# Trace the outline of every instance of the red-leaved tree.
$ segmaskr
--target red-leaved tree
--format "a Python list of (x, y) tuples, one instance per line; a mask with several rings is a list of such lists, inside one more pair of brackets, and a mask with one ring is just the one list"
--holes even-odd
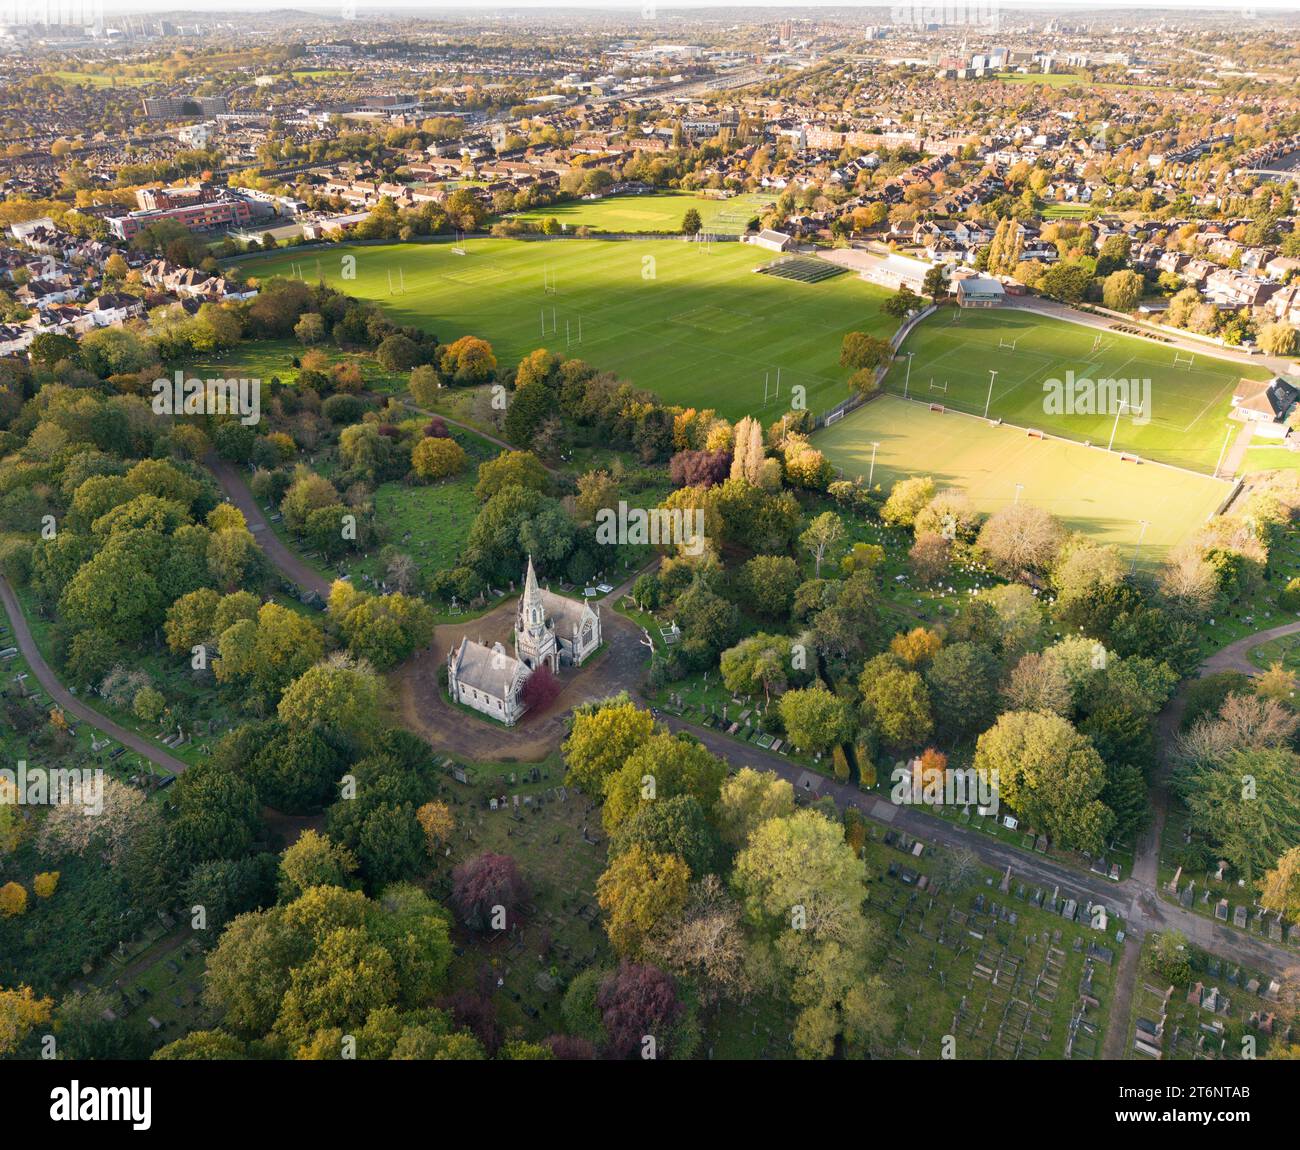
[[(451, 902), (463, 923), (472, 930), (483, 931), (511, 926), (515, 923), (520, 908), (527, 898), (527, 888), (513, 857), (485, 852), (462, 863), (453, 870)], [(497, 907), (503, 908), (504, 915), (497, 915)]]
[(681, 1017), (684, 1008), (678, 999), (674, 982), (670, 975), (653, 965), (624, 962), (601, 983), (596, 999), (608, 1037), (607, 1055), (616, 1059), (628, 1059), (641, 1056), (643, 1038), (650, 1035), (655, 1039), (658, 1057), (667, 1054), (669, 1033)]
[(529, 711), (540, 712), (552, 703), (559, 694), (563, 685), (547, 664), (543, 663), (532, 672), (524, 683), (521, 694), (522, 700)]

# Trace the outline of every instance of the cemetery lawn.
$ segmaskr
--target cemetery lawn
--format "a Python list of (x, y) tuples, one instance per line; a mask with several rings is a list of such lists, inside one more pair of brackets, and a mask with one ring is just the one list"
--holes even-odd
[[(157, 724), (144, 722), (128, 709), (114, 707), (66, 672), (60, 672), (53, 656), (53, 621), (39, 616), (35, 599), (29, 588), (14, 588), (34, 639), (46, 661), (69, 689), (74, 691), (84, 704), (122, 726), (156, 742), (159, 747), (191, 766), (206, 759), (212, 746), (226, 730), (242, 719), (221, 698), (215, 688), (195, 679), (189, 664), (189, 656), (177, 656), (164, 649), (150, 649), (130, 654), (131, 668), (145, 671), (166, 700), (167, 709)], [(140, 769), (155, 774), (168, 774), (162, 768), (130, 752), (122, 759), (134, 763), (136, 774)], [(174, 733), (179, 724), (186, 738), (177, 746), (166, 746), (157, 736), (161, 733)], [(105, 754), (119, 746), (115, 741)]]
[[(1192, 972), (1190, 983), (1175, 985), (1167, 1003), (1164, 998), (1169, 985), (1148, 969), (1145, 961), (1159, 940), (1158, 932), (1149, 932), (1144, 940), (1131, 1017), (1122, 1023), (1128, 1027), (1124, 1058), (1148, 1062), (1154, 1057), (1135, 1048), (1139, 1019), (1154, 1025), (1164, 1019), (1164, 1036), (1155, 1039), (1147, 1026), (1144, 1032), (1145, 1041), (1161, 1050), (1164, 1060), (1242, 1058), (1242, 1036), (1254, 1037), (1256, 1058), (1266, 1056), (1271, 1039), (1248, 1022), (1252, 1012), (1276, 1013), (1278, 1004), (1246, 989), (1251, 980), (1259, 980), (1260, 988), (1267, 988), (1270, 980), (1268, 974), (1242, 967), (1189, 944), (1187, 953)], [(1187, 999), (1194, 983), (1201, 982), (1205, 993), (1217, 987), (1221, 998), (1227, 997), (1227, 1010), (1213, 1009)]]
[[(474, 239), (464, 244), (465, 256), (454, 255), (452, 243), (362, 245), (296, 252), (292, 249), (245, 261), (250, 276), (301, 276), (313, 283), (319, 278), (351, 295), (380, 303), (396, 323), (424, 327), (446, 343), (468, 333), (490, 340), (504, 371), (538, 347), (583, 359), (653, 392), (666, 403), (712, 409), (733, 420), (750, 413), (770, 421), (791, 407), (795, 386), (803, 388), (803, 402), (813, 413), (828, 409), (845, 397), (848, 372), (838, 362), (843, 335), (856, 330), (887, 338), (897, 325), (879, 309), (891, 293), (846, 274), (811, 285), (754, 272), (772, 262), (774, 253), (738, 243), (704, 245), (658, 240), (632, 241)], [(343, 279), (341, 260), (355, 256), (355, 279)], [(780, 396), (775, 395), (777, 370), (782, 371)], [(765, 377), (772, 388), (765, 404)]]
[(699, 213), (705, 233), (736, 235), (744, 233), (750, 220), (762, 215), (775, 201), (775, 195), (759, 193), (744, 194), (725, 199), (712, 198), (681, 191), (663, 191), (654, 193), (613, 195), (596, 200), (581, 200), (549, 205), (506, 217), (540, 224), (554, 217), (568, 232), (580, 226), (611, 233), (680, 233), (684, 214), (693, 208)]
[[(908, 380), (907, 355), (902, 353), (892, 364), (885, 383), (886, 390), (922, 401), (981, 416), (988, 400), (991, 371), (996, 370), (988, 416), (1025, 428), (1035, 428), (1079, 442), (1107, 445), (1114, 431), (1114, 448), (1209, 475), (1213, 472), (1225, 439), (1232, 394), (1241, 378), (1261, 380), (1271, 378), (1264, 368), (1215, 358), (1208, 351), (1178, 352), (1167, 343), (1051, 318), (1014, 308), (944, 309), (912, 330), (900, 351), (914, 353)], [(1149, 421), (1139, 424), (1125, 409), (1116, 423), (1114, 408), (1099, 414), (1047, 413), (1044, 385), (1049, 380), (1067, 381), (1070, 371), (1076, 380), (1116, 379), (1144, 383), (1131, 397)], [(1193, 359), (1190, 366), (1175, 365), (1175, 355)]]
[[(997, 872), (980, 866), (972, 883), (956, 893), (918, 889), (919, 877), (939, 874), (943, 849), (928, 846), (920, 858), (910, 854), (911, 840), (869, 822), (864, 852), (870, 895), (867, 914), (878, 922), (887, 948), (881, 973), (896, 995), (894, 1008), (900, 1022), (884, 1058), (939, 1059), (945, 1035), (954, 1036), (956, 1059), (1100, 1058), (1119, 948), (1113, 934), (1122, 924), (1112, 917), (1105, 932), (1090, 929), (1081, 904), (1077, 923), (1032, 902), (1034, 888), (1014, 881), (1009, 893), (999, 892)], [(1016, 923), (993, 914), (993, 904), (1016, 916)], [(1084, 1005), (1083, 986), (1100, 1005)], [(1072, 1018), (1082, 1013), (1070, 1048)]]
[(1069, 527), (1121, 548), (1125, 558), (1131, 559), (1140, 537), (1139, 565), (1152, 567), (1212, 514), (1231, 489), (1227, 482), (1149, 463), (1121, 462), (1120, 456), (1057, 439), (1035, 439), (1012, 427), (998, 427), (955, 411), (935, 413), (925, 404), (906, 401), (899, 396), (881, 395), (816, 434), (814, 443), (847, 478), (870, 477), (873, 443), (878, 443), (873, 481), (887, 490), (900, 478), (930, 475), (938, 487), (960, 487), (981, 512), (994, 513), (1021, 498), (1054, 514)]
[[(505, 984), (492, 996), (503, 1031), (536, 1041), (565, 1030), (559, 1008), (569, 980), (588, 967), (612, 968), (617, 961), (608, 945), (596, 902), (595, 885), (606, 864), (606, 845), (598, 806), (577, 790), (563, 787), (564, 767), (557, 754), (538, 764), (477, 764), (464, 766), (468, 781), (463, 785), (449, 777), (443, 792), (457, 821), (450, 857), (438, 860), (432, 893), (442, 902), (449, 896), (451, 870), (462, 861), (486, 851), (511, 855), (530, 882), (530, 897), (520, 931), (478, 936), (457, 925), (453, 930), (452, 985), (474, 985), (486, 963)], [(506, 809), (489, 810), (489, 798), (506, 796)], [(536, 767), (539, 778), (530, 782), (529, 773)]]

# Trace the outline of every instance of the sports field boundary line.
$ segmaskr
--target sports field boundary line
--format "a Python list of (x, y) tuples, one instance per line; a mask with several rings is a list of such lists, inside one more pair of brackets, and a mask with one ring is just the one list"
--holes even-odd
[[(1231, 484), (1233, 480), (1202, 472), (1141, 455), (1141, 465), (1153, 465), (1186, 475), (1221, 483)], [(1116, 452), (1097, 445), (1077, 440), (1040, 429), (1033, 429), (1042, 433), (1044, 441), (1052, 440), (1099, 452), (1103, 454), (1117, 457), (1128, 454), (1137, 456), (1141, 453), (1125, 451)], [(983, 417), (945, 404), (944, 416), (950, 413), (973, 419), (992, 427), (1002, 427), (1027, 434), (1031, 430), (1026, 426)], [(908, 403), (929, 407), (929, 400), (919, 400), (890, 392), (876, 394), (886, 394), (895, 399)]]

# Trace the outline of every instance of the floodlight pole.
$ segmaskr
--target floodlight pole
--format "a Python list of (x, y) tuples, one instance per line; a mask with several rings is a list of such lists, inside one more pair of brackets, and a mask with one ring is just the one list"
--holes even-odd
[(986, 406), (984, 414), (984, 418), (987, 420), (991, 403), (991, 397), (994, 384), (998, 371), (995, 369), (990, 369), (990, 382), (986, 402)]
[(908, 388), (910, 381), (910, 370), (914, 353), (910, 351), (907, 354), (907, 367), (905, 377), (904, 399), (908, 398)]
[(1018, 482), (1015, 486), (1015, 496), (1013, 501), (1013, 505), (1017, 505), (1024, 485)]
[(1112, 434), (1108, 443), (1108, 452), (1113, 449), (1113, 442), (1117, 431), (1118, 421), (1125, 407), (1129, 405), (1128, 400), (1121, 400), (1118, 407), (1114, 423), (1112, 429)]
[(870, 469), (869, 474), (868, 485), (869, 489), (873, 484), (874, 472), (874, 468), (876, 460), (876, 455), (879, 444), (879, 441), (873, 441), (872, 445), (873, 449)]
[(1131, 575), (1135, 573), (1138, 555), (1144, 537), (1145, 531), (1148, 525), (1148, 521), (1142, 519), (1139, 537), (1135, 545), (1131, 569)]

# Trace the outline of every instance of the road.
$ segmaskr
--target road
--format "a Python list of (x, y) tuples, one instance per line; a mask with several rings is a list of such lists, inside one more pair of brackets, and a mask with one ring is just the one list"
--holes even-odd
[(7, 581), (0, 577), (0, 597), (9, 616), (17, 647), (41, 686), (65, 711), (78, 717), (169, 772), (179, 775), (188, 768), (185, 762), (158, 747), (154, 742), (122, 727), (80, 701), (58, 679), (40, 652), (13, 590)]
[(235, 465), (212, 454), (204, 461), (231, 502), (242, 512), (250, 530), (261, 547), (280, 574), (303, 589), (317, 592), (323, 598), (328, 598), (331, 581), (317, 572), (285, 545), (272, 529)]

